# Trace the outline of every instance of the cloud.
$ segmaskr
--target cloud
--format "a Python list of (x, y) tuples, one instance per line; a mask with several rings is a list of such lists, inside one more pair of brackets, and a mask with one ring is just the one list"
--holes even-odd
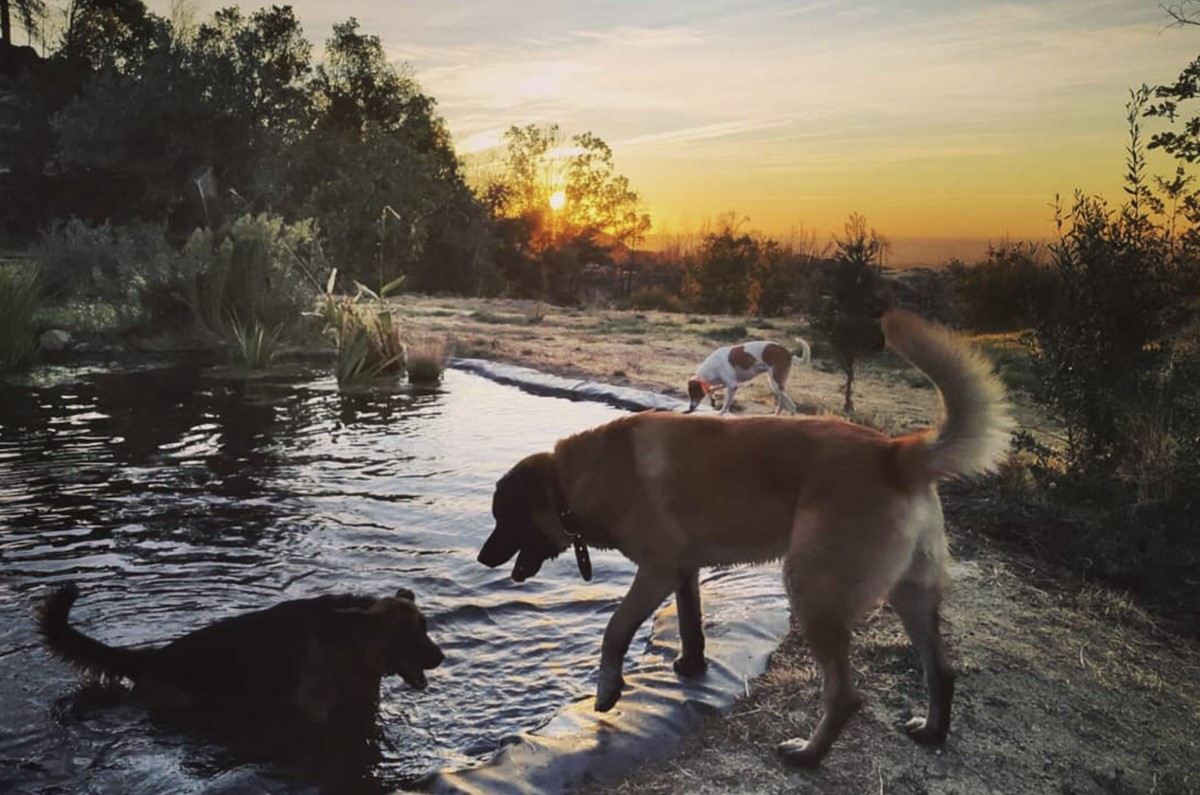
[(639, 48), (650, 48), (659, 49), (698, 45), (704, 45), (706, 38), (695, 31), (684, 28), (653, 28), (620, 26), (605, 30), (595, 31), (571, 31), (570, 35), (582, 39), (599, 42), (603, 44)]
[(619, 140), (615, 143), (614, 147), (628, 148), (650, 144), (673, 144), (700, 141), (741, 135), (759, 130), (775, 128), (788, 124), (786, 119), (749, 119), (736, 121), (714, 123), (655, 132)]

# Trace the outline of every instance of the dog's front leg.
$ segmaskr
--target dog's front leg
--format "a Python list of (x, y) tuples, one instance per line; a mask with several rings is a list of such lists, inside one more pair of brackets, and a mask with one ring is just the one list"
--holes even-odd
[(624, 658), (636, 630), (665, 599), (679, 582), (678, 575), (665, 575), (640, 566), (631, 587), (607, 625), (602, 642), (601, 659), (594, 710), (601, 712), (609, 711), (620, 698), (624, 683), (622, 672)]
[(726, 387), (724, 401), (719, 413), (722, 415), (728, 413), (733, 403), (734, 396), (738, 388), (738, 385), (731, 385)]
[(683, 677), (692, 677), (703, 673), (706, 668), (705, 647), (698, 579), (699, 570), (691, 570), (683, 575), (676, 589), (676, 605), (682, 648), (681, 654), (674, 662), (673, 666), (676, 673)]

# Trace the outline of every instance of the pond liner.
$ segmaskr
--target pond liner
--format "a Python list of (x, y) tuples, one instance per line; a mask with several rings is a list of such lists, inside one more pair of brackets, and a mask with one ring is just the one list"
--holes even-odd
[[(582, 697), (566, 706), (545, 726), (504, 738), (490, 760), (472, 768), (438, 771), (417, 784), (420, 789), (435, 793), (560, 795), (588, 781), (604, 782), (635, 770), (640, 765), (670, 753), (705, 715), (729, 713), (737, 698), (748, 693), (750, 680), (760, 675), (789, 628), (788, 611), (777, 566), (726, 568), (712, 571), (702, 584), (702, 600), (705, 612), (707, 672), (689, 681), (676, 676), (671, 665), (680, 649), (675, 603), (658, 610), (645, 650), (632, 649), (625, 666), (626, 686), (621, 699), (608, 714), (593, 711), (594, 674), (581, 684)], [(598, 662), (600, 636), (596, 640)]]
[(584, 400), (600, 402), (629, 411), (656, 410), (682, 411), (687, 408), (687, 402), (678, 398), (645, 390), (561, 377), (541, 372), (535, 369), (480, 359), (453, 358), (448, 361), (448, 367), (474, 373), (502, 384), (511, 385), (532, 394), (576, 400)]
[[(580, 687), (580, 698), (566, 705), (544, 726), (503, 738), (491, 759), (472, 767), (436, 771), (415, 784), (422, 790), (435, 793), (560, 795), (588, 781), (610, 781), (678, 748), (686, 735), (704, 716), (729, 713), (738, 698), (748, 693), (750, 680), (760, 675), (789, 628), (789, 613), (778, 566), (724, 567), (705, 571), (701, 584), (707, 643), (708, 670), (699, 677), (687, 681), (674, 674), (672, 662), (681, 650), (674, 602), (658, 610), (646, 648), (630, 650), (625, 667), (626, 687), (618, 704), (608, 714), (593, 711), (594, 672)], [(478, 360), (456, 359), (450, 365), (539, 394), (605, 402), (631, 410), (679, 410), (687, 404), (670, 397), (642, 391), (550, 376), (531, 369)], [(601, 640), (596, 636), (597, 666)]]

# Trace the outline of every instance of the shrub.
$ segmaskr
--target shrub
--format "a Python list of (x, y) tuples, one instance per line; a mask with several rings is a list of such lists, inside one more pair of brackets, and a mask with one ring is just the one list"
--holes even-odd
[(39, 303), (39, 275), (37, 267), (0, 263), (0, 372), (26, 367), (34, 361), (37, 349), (34, 322), (34, 313)]
[(113, 307), (117, 331), (126, 331), (148, 322), (172, 319), (182, 306), (176, 288), (178, 262), (161, 226), (148, 223), (138, 223), (117, 227), (105, 223), (93, 226), (78, 219), (52, 223), (33, 248), (33, 255), (42, 268), (44, 289), (52, 298), (64, 300), (77, 299)]
[(337, 346), (336, 376), (340, 387), (365, 385), (380, 380), (392, 381), (404, 373), (406, 366), (405, 348), (400, 338), (400, 329), (383, 299), (383, 295), (400, 285), (402, 278), (389, 284), (378, 294), (358, 282), (354, 296), (337, 296), (332, 291), (337, 271), (330, 275), (321, 304), (321, 312), (327, 332)]
[(325, 271), (315, 244), (311, 220), (286, 225), (279, 217), (265, 214), (245, 215), (235, 220), (226, 236), (218, 241), (211, 230), (195, 230), (181, 254), (180, 292), (197, 325), (212, 334), (220, 334), (230, 318), (237, 317), (286, 331), (294, 328), (320, 292), (319, 274)]
[(1127, 464), (1134, 451), (1125, 418), (1132, 413), (1145, 413), (1171, 391), (1171, 311), (1179, 302), (1163, 238), (1149, 233), (1141, 218), (1126, 211), (1112, 213), (1101, 199), (1078, 195), (1072, 208), (1062, 217), (1063, 238), (1051, 248), (1058, 285), (1056, 300), (1036, 329), (1036, 365), (1042, 388), (1041, 395), (1058, 414), (1068, 435), (1067, 465), (1079, 474), (1109, 481), (1112, 471)]
[(760, 254), (760, 243), (748, 234), (737, 235), (730, 224), (720, 232), (707, 234), (701, 247), (687, 269), (684, 281), (684, 290), (689, 306), (700, 312), (730, 314), (742, 314), (748, 309), (750, 301), (751, 271)]
[(408, 347), (407, 366), (409, 383), (419, 386), (436, 386), (441, 380), (449, 354), (448, 345), (444, 337), (426, 336), (412, 342)]
[(950, 265), (950, 274), (953, 281), (955, 297), (963, 323), (972, 330), (988, 332), (1020, 330), (1032, 326), (1037, 318), (1044, 316), (1053, 299), (1056, 282), (1053, 272), (1046, 262), (1043, 249), (1036, 244), (1018, 241), (989, 246), (985, 260), (972, 266), (957, 262)]
[(243, 324), (235, 319), (230, 325), (241, 363), (249, 369), (260, 370), (266, 368), (278, 355), (282, 338), (282, 330), (278, 326), (269, 329), (258, 321), (253, 321), (248, 324)]
[(702, 332), (702, 336), (717, 341), (731, 343), (745, 339), (749, 333), (745, 325), (736, 325), (734, 326), (720, 327)]
[(663, 311), (677, 313), (682, 311), (682, 302), (680, 298), (662, 287), (651, 287), (637, 290), (630, 297), (630, 304), (633, 309), (640, 311)]

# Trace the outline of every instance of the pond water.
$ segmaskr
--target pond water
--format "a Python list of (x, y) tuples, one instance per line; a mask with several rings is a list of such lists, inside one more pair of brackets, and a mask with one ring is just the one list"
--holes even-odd
[[(372, 792), (393, 789), (434, 771), (477, 767), (515, 737), (547, 725), (568, 704), (582, 702), (594, 689), (600, 632), (632, 578), (632, 568), (618, 553), (594, 552), (595, 579), (585, 585), (567, 554), (520, 587), (508, 580), (509, 566), (491, 571), (474, 560), (491, 527), (490, 502), (495, 480), (521, 456), (550, 448), (559, 437), (617, 417), (623, 412), (602, 404), (538, 396), (452, 369), (439, 390), (344, 396), (323, 373), (245, 380), (196, 364), (174, 362), (132, 370), (100, 367), (46, 367), (24, 380), (0, 382), (0, 791), (25, 793), (62, 792)], [(81, 629), (115, 645), (161, 642), (222, 617), (289, 599), (340, 591), (381, 594), (409, 586), (430, 620), (430, 634), (447, 654), (444, 665), (431, 673), (429, 690), (415, 693), (395, 677), (384, 681), (378, 755), (368, 760), (327, 764), (246, 757), (222, 743), (158, 723), (129, 700), (98, 695), (39, 646), (30, 611), (50, 584), (74, 579), (83, 593), (71, 616)], [(634, 642), (632, 656), (651, 647), (649, 621)]]

